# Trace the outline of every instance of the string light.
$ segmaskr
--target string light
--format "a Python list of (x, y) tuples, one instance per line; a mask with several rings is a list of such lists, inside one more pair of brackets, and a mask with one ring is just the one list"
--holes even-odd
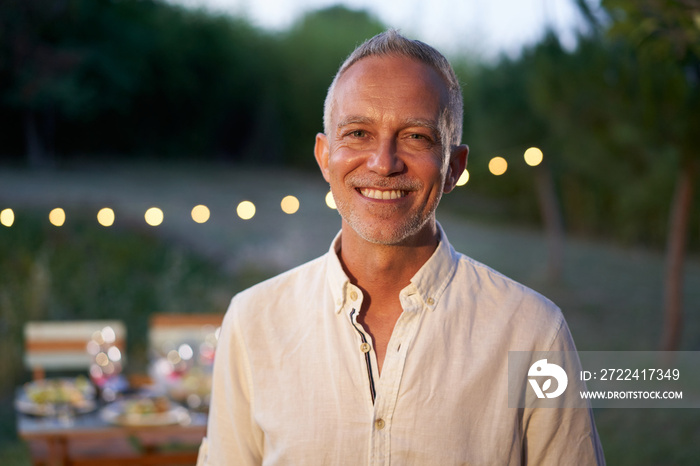
[(146, 223), (152, 226), (157, 226), (161, 224), (164, 219), (164, 215), (162, 210), (156, 207), (151, 207), (146, 211), (145, 216)]
[(295, 196), (289, 195), (282, 199), (281, 204), (281, 210), (287, 214), (293, 214), (297, 212), (300, 206), (299, 200)]
[(210, 211), (208, 207), (203, 205), (197, 205), (192, 209), (191, 214), (192, 219), (197, 223), (201, 224), (207, 222), (210, 217)]
[(542, 162), (543, 158), (543, 153), (539, 148), (535, 147), (530, 147), (525, 151), (524, 156), (525, 161), (528, 165), (533, 167), (538, 165)]
[(255, 215), (256, 211), (255, 205), (249, 201), (243, 201), (239, 203), (236, 210), (239, 217), (244, 220), (249, 220)]
[(13, 210), (9, 208), (6, 208), (0, 212), (0, 223), (6, 227), (10, 227), (14, 224), (15, 216)]
[(65, 211), (61, 208), (54, 208), (49, 214), (49, 220), (51, 224), (58, 227), (62, 226), (65, 222), (66, 218)]
[(469, 172), (465, 169), (464, 171), (459, 178), (456, 184), (456, 186), (462, 186), (466, 185), (469, 180), (470, 176)]
[(489, 165), (489, 171), (494, 175), (499, 176), (505, 173), (507, 170), (508, 165), (506, 160), (502, 157), (495, 157), (490, 160)]
[(112, 226), (115, 220), (115, 216), (114, 211), (110, 208), (105, 207), (100, 210), (97, 215), (97, 219), (99, 224), (105, 227), (109, 227)]
[(336, 204), (331, 190), (326, 194), (325, 201), (327, 206), (332, 209), (337, 209), (337, 205)]

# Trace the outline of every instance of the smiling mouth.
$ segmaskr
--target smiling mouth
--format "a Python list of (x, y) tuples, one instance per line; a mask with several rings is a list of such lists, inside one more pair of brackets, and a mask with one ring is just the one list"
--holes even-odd
[(398, 199), (404, 197), (408, 194), (408, 191), (398, 190), (383, 190), (367, 188), (362, 188), (358, 191), (364, 196), (371, 199), (383, 200), (387, 200)]

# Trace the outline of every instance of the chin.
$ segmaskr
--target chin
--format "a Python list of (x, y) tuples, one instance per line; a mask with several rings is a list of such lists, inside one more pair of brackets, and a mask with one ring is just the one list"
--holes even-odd
[(428, 227), (430, 217), (426, 218), (415, 218), (410, 221), (397, 225), (389, 225), (381, 222), (377, 225), (368, 225), (362, 222), (350, 220), (347, 222), (354, 232), (364, 240), (373, 244), (391, 246), (397, 246), (413, 244), (420, 241), (421, 238), (427, 235), (432, 237), (432, 234)]

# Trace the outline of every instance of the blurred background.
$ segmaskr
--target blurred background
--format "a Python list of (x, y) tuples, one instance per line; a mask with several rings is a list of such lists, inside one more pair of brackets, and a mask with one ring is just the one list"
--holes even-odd
[[(312, 155), (314, 135), (322, 129), (322, 103), (337, 67), (356, 45), (390, 26), (437, 47), (450, 58), (463, 85), (465, 116), (463, 139), (471, 148), (469, 165), (460, 187), (444, 198), (438, 217), (456, 248), (547, 295), (562, 308), (580, 350), (700, 350), (700, 69), (700, 0), (564, 0), (429, 2), (311, 1), (5, 0), (0, 5), (0, 400), (0, 456), (21, 465), (29, 461), (15, 431), (12, 398), (16, 387), (31, 377), (22, 363), (24, 324), (32, 320), (119, 318), (126, 323), (129, 367), (145, 370), (147, 321), (153, 313), (223, 313), (234, 292), (325, 252), (340, 224)], [(694, 410), (595, 410), (609, 465), (696, 465), (700, 454), (699, 413)]]

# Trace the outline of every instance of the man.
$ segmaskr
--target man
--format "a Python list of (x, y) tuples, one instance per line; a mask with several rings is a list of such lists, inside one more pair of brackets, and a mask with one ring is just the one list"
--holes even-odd
[(545, 298), (453, 250), (434, 216), (442, 194), (452, 190), (466, 165), (468, 147), (460, 144), (462, 117), (461, 88), (448, 61), (434, 49), (390, 30), (371, 39), (357, 49), (341, 67), (330, 88), (325, 104), (324, 133), (316, 136), (315, 155), (342, 217), (341, 231), (326, 255), (245, 291), (234, 297), (224, 321), (216, 357), (208, 433), (201, 449), (201, 465), (429, 465), (600, 464), (604, 462), (592, 417), (587, 409), (520, 409), (508, 407), (508, 351), (576, 350), (561, 312)]

